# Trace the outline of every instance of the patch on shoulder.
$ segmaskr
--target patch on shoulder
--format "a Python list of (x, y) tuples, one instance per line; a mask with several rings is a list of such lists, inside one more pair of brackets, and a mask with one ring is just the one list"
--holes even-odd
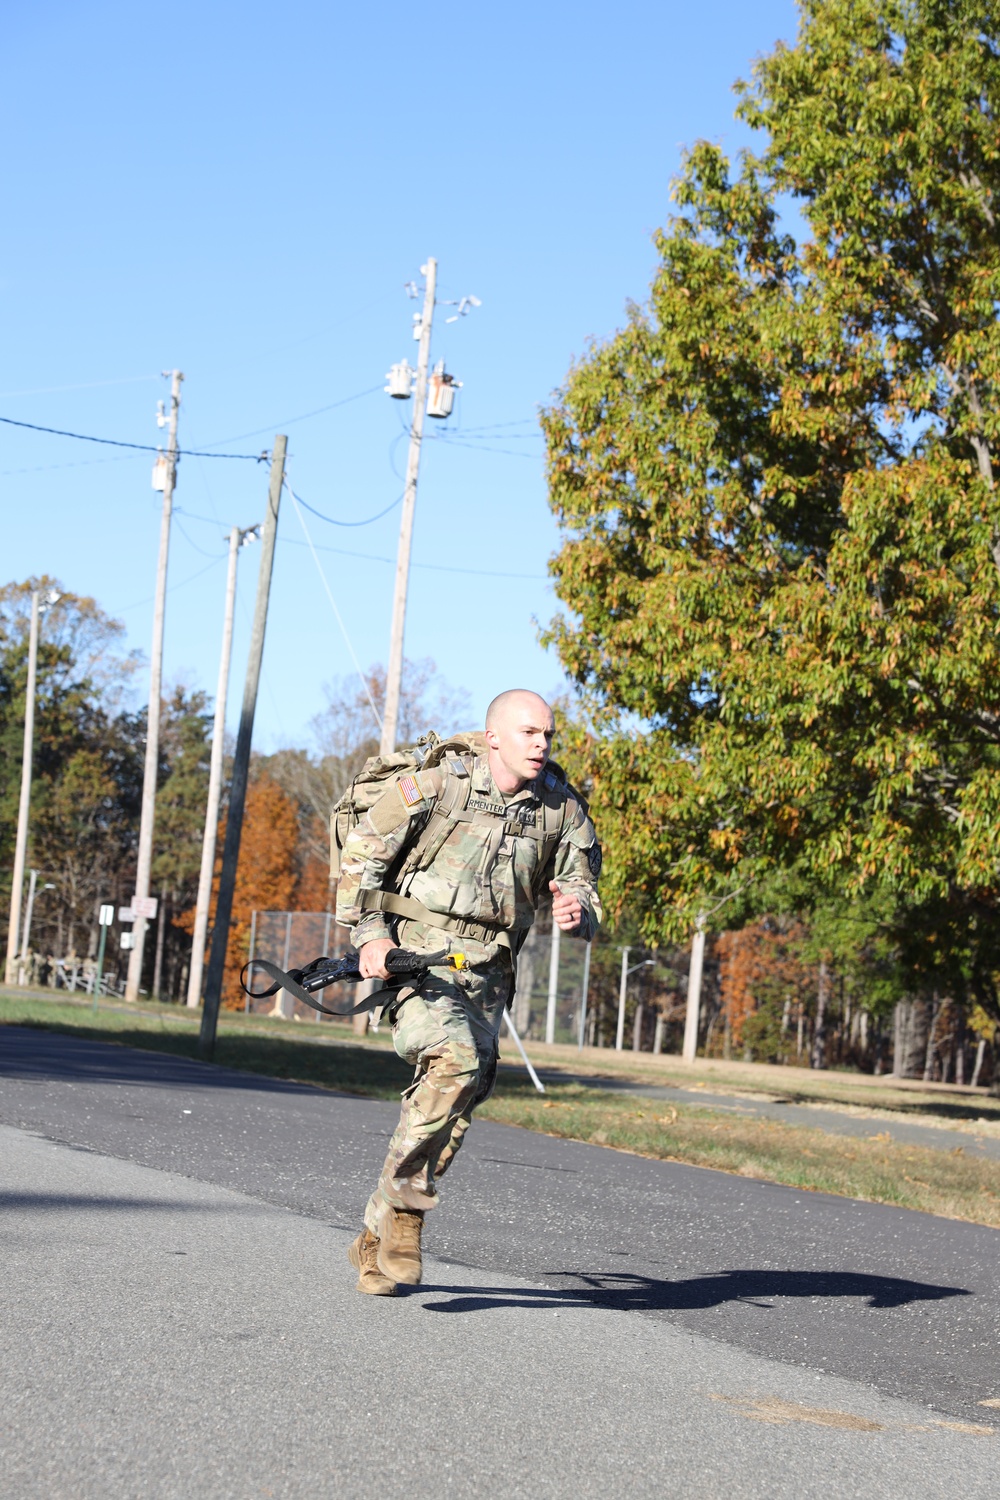
[(602, 865), (602, 852), (600, 846), (595, 842), (587, 851), (588, 862), (591, 873), (594, 880), (598, 879), (601, 873)]
[(424, 796), (414, 777), (410, 775), (406, 775), (399, 778), (397, 785), (402, 801), (407, 808), (415, 807), (424, 801)]

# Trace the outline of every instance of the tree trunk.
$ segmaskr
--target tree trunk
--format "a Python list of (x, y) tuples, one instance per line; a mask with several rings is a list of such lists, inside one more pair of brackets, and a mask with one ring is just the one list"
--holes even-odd
[(635, 1009), (633, 1024), (632, 1050), (638, 1053), (641, 1049), (643, 1024), (645, 1008), (642, 1002), (637, 1002)]
[(158, 907), (155, 956), (151, 998), (157, 1001), (161, 999), (161, 990), (164, 944), (164, 937), (166, 922), (166, 898), (161, 891)]
[(926, 1082), (931, 1080), (935, 1055), (936, 1030), (942, 1007), (936, 990), (932, 997), (924, 1057), (923, 1080)]
[(918, 1000), (904, 1000), (897, 1003), (895, 1015), (895, 1041), (893, 1067), (893, 1076), (904, 1078), (920, 1077), (925, 1066), (931, 1003)]
[(978, 1042), (974, 1067), (970, 1086), (974, 1088), (978, 1086), (979, 1079), (984, 1059), (986, 1043), (984, 1038), (980, 1038)]
[(830, 979), (827, 961), (822, 959), (819, 966), (816, 1018), (810, 1064), (813, 1069), (821, 1070), (826, 1067), (825, 1050), (825, 1031), (826, 1011), (829, 997)]

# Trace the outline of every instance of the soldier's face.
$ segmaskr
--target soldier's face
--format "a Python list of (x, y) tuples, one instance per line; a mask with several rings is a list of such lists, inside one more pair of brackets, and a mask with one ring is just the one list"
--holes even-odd
[(487, 740), (490, 745), (495, 778), (497, 769), (507, 773), (506, 778), (512, 778), (523, 784), (534, 779), (544, 768), (550, 754), (554, 730), (554, 721), (551, 711), (543, 700), (526, 698), (509, 705), (492, 729), (487, 731)]

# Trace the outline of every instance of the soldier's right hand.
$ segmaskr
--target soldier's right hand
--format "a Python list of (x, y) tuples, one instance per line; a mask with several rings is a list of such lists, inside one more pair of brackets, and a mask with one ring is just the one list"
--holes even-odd
[(359, 949), (359, 970), (365, 979), (389, 979), (389, 974), (385, 964), (386, 954), (399, 945), (387, 938), (370, 941)]

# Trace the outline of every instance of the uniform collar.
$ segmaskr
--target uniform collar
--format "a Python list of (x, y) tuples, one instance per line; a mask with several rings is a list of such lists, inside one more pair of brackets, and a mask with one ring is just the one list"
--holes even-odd
[(512, 794), (504, 794), (497, 788), (490, 770), (488, 756), (477, 757), (472, 771), (471, 782), (473, 792), (484, 794), (491, 800), (508, 805), (530, 799), (540, 800), (540, 793), (546, 772), (543, 770), (539, 777), (528, 783), (517, 792)]

